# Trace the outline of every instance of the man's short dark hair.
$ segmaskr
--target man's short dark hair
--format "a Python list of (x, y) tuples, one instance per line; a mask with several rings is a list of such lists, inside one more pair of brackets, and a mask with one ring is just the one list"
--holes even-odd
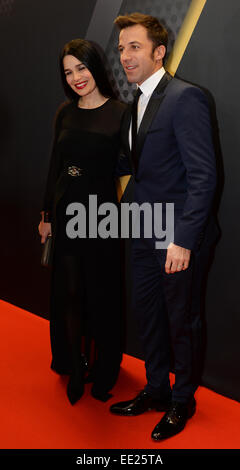
[(157, 18), (150, 15), (146, 15), (141, 13), (136, 12), (130, 14), (122, 15), (117, 17), (114, 22), (118, 27), (121, 30), (131, 26), (140, 25), (146, 28), (148, 37), (153, 43), (153, 50), (160, 45), (164, 45), (167, 51), (168, 37), (168, 33), (167, 31)]

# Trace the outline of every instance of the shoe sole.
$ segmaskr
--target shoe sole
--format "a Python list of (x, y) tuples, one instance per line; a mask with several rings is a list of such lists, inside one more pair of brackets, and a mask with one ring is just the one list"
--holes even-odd
[(149, 408), (141, 412), (137, 413), (125, 413), (113, 411), (110, 408), (110, 411), (111, 413), (119, 416), (123, 416), (127, 417), (129, 416), (131, 417), (140, 415), (146, 413), (144, 412), (152, 411), (163, 412), (167, 412), (169, 408), (169, 406), (164, 407), (164, 406), (160, 407), (155, 407)]

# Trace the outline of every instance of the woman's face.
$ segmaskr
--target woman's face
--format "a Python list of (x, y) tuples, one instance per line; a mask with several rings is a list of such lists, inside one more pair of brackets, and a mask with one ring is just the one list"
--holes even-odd
[(93, 92), (96, 88), (96, 83), (91, 73), (82, 62), (79, 61), (75, 56), (71, 55), (66, 55), (63, 59), (63, 66), (67, 82), (70, 87), (81, 97), (85, 96)]

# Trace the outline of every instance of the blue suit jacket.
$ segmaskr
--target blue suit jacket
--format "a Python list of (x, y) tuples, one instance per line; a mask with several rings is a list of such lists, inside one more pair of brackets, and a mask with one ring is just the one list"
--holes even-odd
[(135, 172), (131, 163), (131, 154), (129, 146), (129, 128), (131, 117), (131, 105), (127, 111), (122, 128), (123, 146), (117, 172), (118, 176), (133, 173), (135, 181), (134, 192), (134, 200), (139, 204), (160, 202), (164, 204), (168, 202), (174, 203), (175, 217), (174, 244), (193, 250), (197, 250), (209, 222), (212, 203), (216, 185), (216, 168), (208, 101), (206, 95), (200, 88), (175, 78), (166, 73), (153, 92), (142, 120), (138, 133), (137, 151), (138, 155), (138, 168)]

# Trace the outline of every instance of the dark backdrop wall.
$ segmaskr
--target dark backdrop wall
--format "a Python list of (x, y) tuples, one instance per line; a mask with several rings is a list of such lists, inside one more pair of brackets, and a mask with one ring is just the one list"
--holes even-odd
[[(123, 99), (130, 101), (132, 88), (126, 81), (120, 67), (116, 48), (117, 34), (112, 27), (112, 19), (120, 12), (139, 11), (156, 15), (169, 28), (171, 48), (190, 4), (190, 0), (123, 0), (93, 0), (60, 2), (56, 1), (0, 0), (0, 38), (2, 46), (2, 62), (0, 95), (1, 177), (0, 193), (1, 209), (1, 271), (0, 298), (47, 318), (48, 314), (49, 272), (40, 266), (41, 249), (37, 228), (47, 173), (52, 134), (52, 123), (56, 108), (65, 99), (61, 87), (58, 70), (58, 51), (64, 43), (75, 37), (85, 37), (98, 41), (107, 53)], [(220, 187), (223, 182), (223, 167), (225, 172), (224, 190), (220, 200), (219, 221), (222, 232), (211, 267), (207, 289), (205, 316), (207, 329), (207, 345), (203, 384), (227, 396), (240, 400), (240, 374), (237, 366), (240, 353), (239, 336), (240, 325), (238, 299), (239, 274), (237, 270), (239, 256), (237, 248), (238, 236), (239, 191), (238, 176), (240, 169), (238, 154), (240, 135), (237, 127), (240, 97), (237, 79), (240, 65), (237, 61), (239, 54), (238, 28), (240, 16), (239, 0), (213, 0), (208, 0), (177, 72), (180, 77), (198, 84), (208, 89), (215, 101), (220, 140), (216, 134), (217, 151), (220, 174)], [(140, 346), (137, 338), (135, 322), (131, 315), (129, 269), (126, 263), (126, 352), (142, 358)], [(131, 182), (125, 194), (126, 199), (131, 199)], [(128, 257), (129, 244), (126, 248), (126, 261)]]
[(68, 41), (76, 37), (84, 37), (86, 32), (97, 0), (78, 1), (38, 0), (6, 0), (0, 2), (0, 32), (1, 54), (0, 120), (1, 152), (0, 156), (1, 174), (0, 197), (1, 209), (1, 276), (0, 297), (39, 315), (48, 316), (49, 273), (40, 266), (41, 249), (37, 228), (40, 218), (40, 213), (48, 167), (52, 135), (52, 124), (56, 110), (60, 103), (65, 100), (60, 81), (58, 66), (58, 58), (61, 47)]
[(206, 303), (207, 344), (205, 366), (203, 378), (204, 383), (219, 392), (240, 400), (240, 371), (239, 367), (240, 349), (239, 333), (240, 329), (240, 317), (239, 292), (240, 280), (239, 267), (240, 257), (238, 248), (239, 236), (240, 190), (239, 180), (240, 170), (239, 150), (240, 146), (240, 121), (239, 117), (240, 101), (240, 92), (239, 83), (240, 65), (239, 61), (240, 53), (239, 33), (240, 15), (240, 5), (238, 0), (208, 0), (177, 72), (179, 76), (205, 87), (211, 94), (215, 102), (219, 137), (215, 131), (215, 141), (217, 152), (217, 159), (219, 174), (219, 188), (220, 204), (218, 213), (221, 232), (221, 237), (216, 249), (212, 267), (209, 274)]

